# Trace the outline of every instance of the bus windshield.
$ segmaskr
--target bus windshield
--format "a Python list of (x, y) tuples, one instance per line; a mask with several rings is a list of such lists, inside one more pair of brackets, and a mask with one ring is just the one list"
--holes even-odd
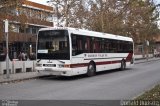
[(69, 46), (69, 40), (68, 31), (66, 30), (48, 30), (44, 31), (39, 31), (38, 38), (37, 55), (37, 59), (55, 59), (68, 60), (70, 59)]

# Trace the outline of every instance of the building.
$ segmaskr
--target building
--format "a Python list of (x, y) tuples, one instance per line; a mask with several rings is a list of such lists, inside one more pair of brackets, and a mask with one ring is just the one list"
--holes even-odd
[[(29, 1), (23, 0), (12, 0), (13, 1), (9, 6), (7, 1), (3, 6), (1, 2), (0, 9), (0, 54), (5, 54), (6, 48), (6, 42), (4, 30), (4, 24), (3, 20), (8, 19), (9, 21), (9, 55), (10, 59), (12, 59), (17, 58), (20, 52), (24, 52), (29, 55), (32, 53), (35, 53), (36, 47), (36, 35), (38, 31), (40, 28), (49, 27), (53, 26), (53, 8), (49, 6), (44, 5)], [(14, 5), (13, 3), (14, 1)]]
[(160, 57), (160, 34), (155, 40), (155, 53), (156, 51), (159, 55)]
[(134, 48), (135, 46), (134, 53), (136, 55), (141, 55), (145, 56), (147, 53), (155, 55), (155, 54), (159, 56), (160, 56), (160, 35), (156, 35), (158, 36), (153, 36), (153, 37), (152, 41), (147, 41), (140, 43), (135, 43)]

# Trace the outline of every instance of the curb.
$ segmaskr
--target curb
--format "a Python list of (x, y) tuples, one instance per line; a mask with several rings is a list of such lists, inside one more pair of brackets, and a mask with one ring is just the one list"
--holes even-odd
[(140, 96), (153, 89), (158, 85), (159, 85), (159, 83), (155, 83), (157, 84), (151, 86), (150, 88), (146, 89), (140, 93), (136, 96), (132, 98), (134, 100)]
[[(0, 84), (6, 84), (10, 83), (19, 82), (27, 80), (39, 78), (41, 76), (40, 74), (39, 76), (37, 72), (33, 72), (29, 73), (20, 73), (19, 75), (17, 74), (11, 74), (9, 79), (6, 78), (6, 75), (1, 75), (0, 78)], [(19, 77), (19, 78), (16, 77), (20, 76)]]
[(35, 76), (35, 77), (26, 78), (16, 79), (10, 79), (12, 80), (8, 79), (8, 81), (0, 81), (0, 84), (7, 84), (11, 83), (20, 82), (33, 79), (39, 78), (39, 76)]
[[(136, 62), (133, 64), (137, 64), (149, 62), (156, 61), (160, 60), (160, 58), (155, 58), (157, 59), (147, 59), (149, 60), (145, 59), (137, 59), (139, 60), (143, 60), (145, 61)], [(137, 61), (137, 60), (136, 59), (136, 61)]]

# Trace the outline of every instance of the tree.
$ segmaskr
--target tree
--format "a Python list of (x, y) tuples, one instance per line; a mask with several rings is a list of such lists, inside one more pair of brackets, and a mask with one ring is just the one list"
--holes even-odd
[(158, 14), (156, 6), (152, 0), (106, 0), (90, 0), (90, 7), (92, 7), (88, 10), (89, 16), (90, 17), (87, 24), (87, 28), (88, 28), (91, 30), (93, 30), (101, 32), (105, 32), (115, 34), (124, 35), (132, 37), (136, 42), (142, 42), (147, 39), (149, 40), (153, 38), (153, 35), (157, 35), (159, 32), (159, 30), (157, 24)]
[(140, 43), (140, 42), (144, 42), (144, 40), (150, 40), (154, 37), (153, 36), (158, 34), (159, 30), (157, 24), (159, 13), (157, 10), (157, 7), (153, 1), (154, 0), (50, 0), (54, 5), (58, 5), (59, 9), (57, 13), (61, 15), (59, 15), (62, 23), (63, 22), (65, 21), (65, 26), (71, 26), (81, 28), (83, 28), (96, 31), (109, 33), (121, 35), (128, 36), (133, 38), (135, 42)]
[[(14, 21), (20, 22), (21, 26), (22, 25), (26, 22), (23, 21), (27, 21), (25, 17), (24, 19), (24, 15), (26, 14), (21, 15), (23, 14), (20, 14), (20, 9), (18, 8), (22, 7), (22, 5), (25, 0), (21, 1), (23, 0), (1, 0), (0, 3), (1, 3), (0, 14), (0, 19), (2, 20), (7, 19), (11, 22), (16, 22)], [(10, 29), (11, 30), (12, 30), (11, 26)], [(23, 20), (22, 22), (20, 21)]]
[[(130, 1), (126, 4), (128, 4), (128, 6), (126, 14), (127, 17), (125, 21), (126, 25), (125, 23), (126, 30), (128, 26), (128, 30), (131, 37), (132, 34), (132, 38), (133, 37), (135, 41), (142, 42), (144, 42), (142, 41), (150, 38), (150, 36), (153, 36), (153, 31), (157, 31), (155, 29), (155, 27), (157, 23), (156, 24), (158, 17), (157, 10), (156, 10), (154, 2), (151, 0), (144, 0), (146, 1), (140, 0), (133, 0), (135, 1)], [(154, 34), (156, 33), (158, 32), (154, 32)], [(158, 27), (156, 28), (157, 30), (158, 28)], [(154, 25), (154, 29), (153, 27)]]
[(57, 17), (59, 22), (58, 23), (60, 22), (65, 24), (66, 28), (67, 26), (71, 26), (70, 25), (73, 21), (75, 14), (74, 15), (75, 11), (74, 8), (75, 8), (79, 5), (81, 1), (79, 0), (50, 0), (49, 3), (51, 3), (54, 7), (55, 9), (56, 7), (55, 15), (56, 13), (56, 17)]
[(88, 23), (88, 27), (89, 25), (91, 30), (96, 30), (96, 31), (112, 33), (114, 32), (114, 34), (118, 34), (120, 31), (122, 27), (123, 21), (123, 19), (124, 15), (122, 13), (123, 9), (121, 1), (113, 0), (94, 0), (96, 1), (90, 0), (90, 3), (89, 4), (91, 8), (88, 11), (90, 15), (89, 14), (90, 19)]

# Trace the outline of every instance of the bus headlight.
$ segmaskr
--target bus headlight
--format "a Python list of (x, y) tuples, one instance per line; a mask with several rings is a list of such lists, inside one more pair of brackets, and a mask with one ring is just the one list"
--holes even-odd
[(70, 68), (72, 67), (68, 64), (65, 64), (64, 67), (66, 68)]

